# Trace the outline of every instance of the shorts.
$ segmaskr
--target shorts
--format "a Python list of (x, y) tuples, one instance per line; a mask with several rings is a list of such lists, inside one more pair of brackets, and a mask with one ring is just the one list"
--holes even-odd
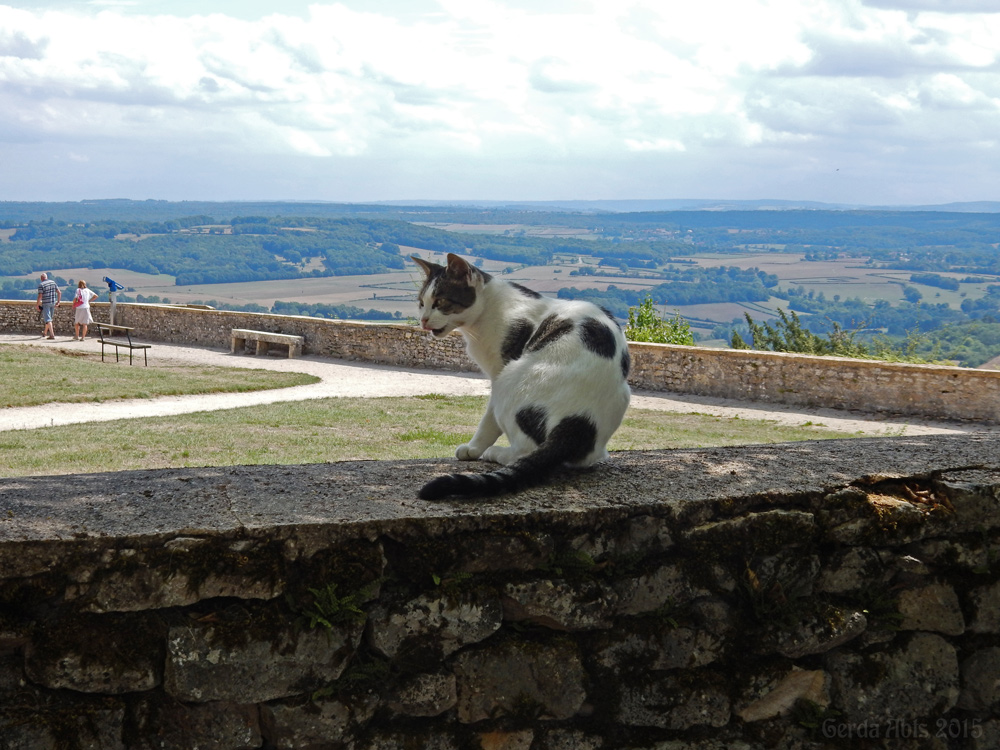
[(51, 323), (53, 320), (53, 312), (55, 308), (55, 303), (42, 303), (42, 318), (44, 323)]

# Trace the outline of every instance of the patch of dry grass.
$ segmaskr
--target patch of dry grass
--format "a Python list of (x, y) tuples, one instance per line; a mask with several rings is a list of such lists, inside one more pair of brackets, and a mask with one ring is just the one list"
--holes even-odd
[[(472, 436), (486, 403), (485, 397), (430, 396), (395, 398), (335, 398), (283, 403), (166, 417), (0, 432), (0, 446), (7, 476), (83, 473), (157, 468), (269, 464), (300, 464), (364, 459), (383, 460), (451, 457), (456, 446)], [(760, 420), (729, 419), (697, 414), (680, 415), (661, 411), (632, 409), (610, 445), (612, 450), (657, 449), (782, 442), (847, 436), (810, 426), (787, 427)]]
[(101, 402), (114, 399), (147, 398), (172, 395), (254, 391), (294, 386), (318, 382), (319, 378), (301, 373), (286, 373), (263, 370), (206, 366), (179, 365), (160, 363), (150, 367), (130, 365), (126, 362), (101, 361), (100, 355), (66, 348), (43, 348), (21, 345), (0, 345), (0, 408), (40, 405), (53, 402), (64, 403)]

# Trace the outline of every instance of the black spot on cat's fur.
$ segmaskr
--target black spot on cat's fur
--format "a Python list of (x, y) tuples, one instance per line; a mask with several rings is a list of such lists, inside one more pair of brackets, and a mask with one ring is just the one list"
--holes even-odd
[(523, 352), (528, 341), (531, 337), (534, 330), (532, 325), (529, 321), (521, 319), (514, 322), (508, 330), (501, 347), (501, 355), (504, 365), (519, 358)]
[(534, 334), (528, 342), (526, 347), (528, 351), (533, 352), (538, 351), (572, 331), (574, 325), (572, 321), (553, 314), (544, 319), (539, 325)]
[(463, 281), (453, 279), (445, 275), (440, 277), (434, 289), (434, 300), (437, 307), (442, 313), (449, 314), (458, 313), (472, 306), (476, 300), (476, 289)]
[(606, 324), (593, 318), (587, 318), (581, 325), (581, 335), (583, 343), (589, 350), (598, 355), (609, 359), (614, 357), (617, 349), (615, 337)]
[(530, 298), (536, 299), (540, 299), (542, 295), (535, 291), (516, 283), (511, 283), (511, 286), (517, 290), (522, 294)]
[(627, 347), (623, 350), (620, 361), (623, 379), (627, 379), (630, 373), (631, 363), (630, 353)]
[(547, 414), (545, 410), (536, 406), (526, 407), (517, 412), (515, 419), (518, 426), (524, 433), (534, 441), (536, 445), (540, 445), (545, 441), (546, 435), (546, 426)]
[(583, 460), (595, 449), (597, 436), (597, 426), (589, 417), (579, 415), (563, 418), (553, 429), (549, 438), (551, 442), (558, 442), (562, 444), (566, 456), (565, 461), (575, 463)]

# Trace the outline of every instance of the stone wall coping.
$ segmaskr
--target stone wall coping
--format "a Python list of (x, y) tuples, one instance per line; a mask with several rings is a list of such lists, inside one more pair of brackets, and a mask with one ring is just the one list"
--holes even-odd
[(814, 355), (791, 352), (780, 352), (666, 344), (629, 341), (629, 346), (633, 351), (642, 349), (671, 351), (682, 355), (686, 352), (697, 352), (699, 357), (708, 357), (712, 356), (742, 360), (751, 357), (755, 359), (777, 361), (798, 361), (804, 363), (814, 362), (826, 365), (836, 363), (840, 366), (864, 369), (875, 367), (901, 371), (911, 370), (922, 371), (933, 371), (941, 373), (952, 373), (956, 375), (1000, 379), (1000, 370), (981, 369), (939, 364), (897, 362), (875, 359), (842, 357), (827, 355)]
[(530, 524), (533, 518), (569, 517), (649, 514), (706, 520), (718, 516), (723, 502), (730, 513), (769, 497), (787, 498), (843, 486), (867, 477), (921, 477), (957, 469), (1000, 467), (1000, 434), (976, 433), (965, 435), (832, 440), (692, 450), (629, 451), (613, 454), (611, 460), (585, 472), (565, 471), (547, 485), (487, 501), (419, 501), (415, 494), (421, 484), (441, 472), (487, 470), (487, 464), (449, 460), (366, 461), (290, 466), (242, 466), (172, 469), (0, 479), (0, 545), (31, 543), (111, 544), (124, 537), (164, 540), (178, 536), (244, 534), (289, 536), (302, 529), (324, 527), (329, 534), (368, 539), (380, 534), (426, 534), (434, 530), (451, 533), (490, 528), (500, 519), (512, 525)]

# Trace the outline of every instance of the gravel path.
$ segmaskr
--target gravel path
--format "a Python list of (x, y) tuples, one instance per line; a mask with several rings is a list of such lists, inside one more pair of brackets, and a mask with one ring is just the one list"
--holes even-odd
[[(163, 362), (213, 365), (309, 373), (321, 379), (315, 384), (248, 393), (177, 396), (124, 400), (108, 403), (58, 404), (0, 409), (0, 431), (59, 426), (85, 422), (182, 414), (270, 403), (332, 397), (362, 397), (407, 396), (435, 393), (454, 395), (487, 395), (490, 383), (481, 375), (398, 368), (308, 356), (292, 359), (276, 356), (236, 355), (217, 349), (156, 343), (149, 351), (150, 367)], [(913, 419), (898, 419), (827, 409), (814, 409), (637, 391), (633, 394), (632, 407), (684, 413), (697, 413), (726, 418), (762, 419), (785, 425), (812, 424), (826, 429), (869, 436), (894, 435), (957, 434), (978, 431), (999, 431), (998, 427), (959, 423), (944, 423)], [(75, 351), (101, 352), (97, 339), (78, 342), (64, 335), (53, 341), (23, 334), (0, 334), (0, 344), (22, 344)], [(107, 366), (130, 366), (113, 362)]]

